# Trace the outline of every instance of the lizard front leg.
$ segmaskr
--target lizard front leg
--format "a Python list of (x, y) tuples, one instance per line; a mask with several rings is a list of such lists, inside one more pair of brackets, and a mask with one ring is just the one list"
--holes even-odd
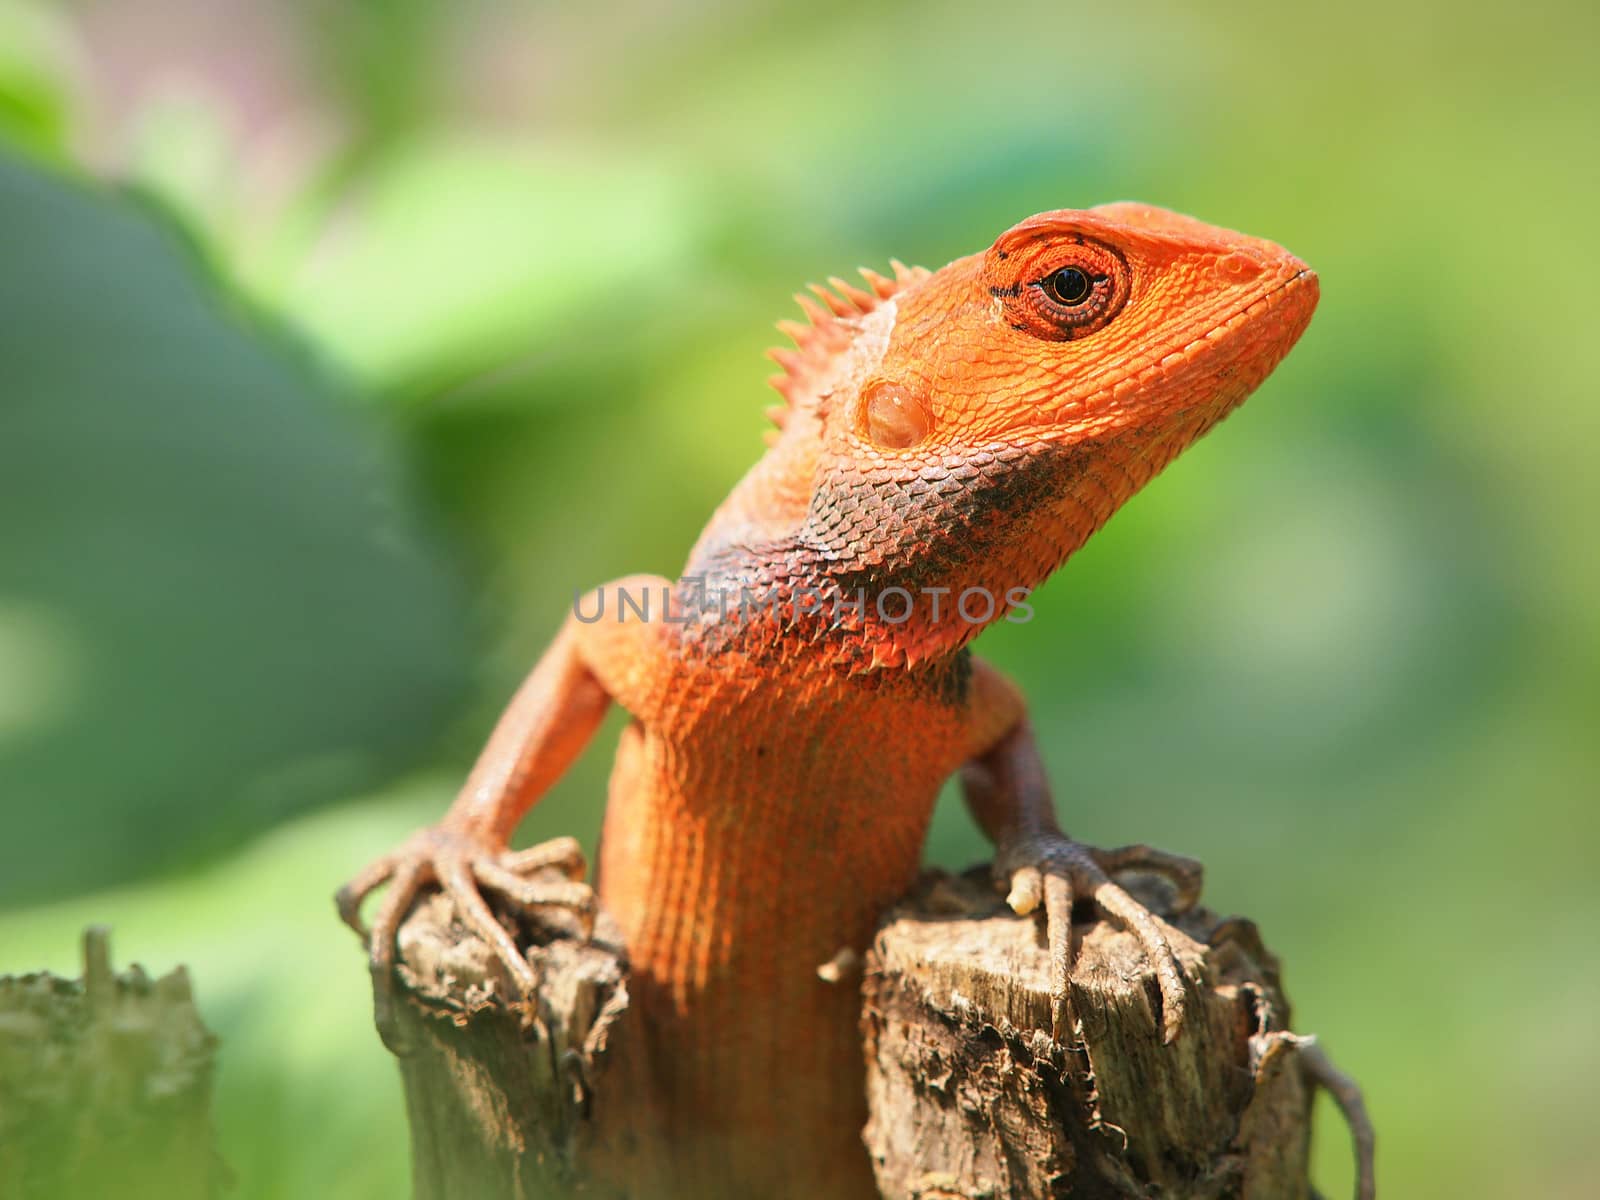
[[(387, 1045), (399, 1053), (393, 1005), (396, 934), (422, 888), (436, 884), (450, 896), (462, 920), (490, 946), (509, 973), (515, 990), (527, 996), (538, 981), (518, 946), (495, 917), (482, 893), (485, 889), (522, 906), (554, 905), (577, 911), (587, 925), (592, 922), (596, 899), (583, 879), (585, 860), (574, 838), (562, 838), (522, 851), (511, 851), (508, 840), (525, 813), (567, 769), (593, 735), (615, 697), (627, 702), (625, 692), (660, 652), (654, 636), (660, 627), (625, 613), (616, 596), (662, 595), (666, 580), (640, 575), (609, 584), (579, 602), (576, 610), (603, 614), (590, 623), (571, 616), (510, 702), (452, 806), (438, 824), (418, 832), (395, 851), (376, 860), (341, 889), (335, 898), (341, 917), (368, 943), (377, 1026)], [(389, 886), (368, 930), (359, 911), (367, 896), (384, 884)], [(566, 881), (529, 878), (549, 866), (565, 871)], [(611, 612), (603, 605), (606, 591), (613, 591)]]
[(971, 694), (973, 752), (960, 774), (965, 800), (979, 825), (996, 846), (995, 873), (1009, 887), (1008, 902), (1017, 913), (1031, 913), (1043, 904), (1050, 958), (1054, 1038), (1061, 1040), (1068, 1026), (1069, 983), (1074, 957), (1071, 915), (1075, 899), (1089, 897), (1105, 914), (1128, 929), (1141, 944), (1157, 976), (1162, 997), (1164, 1041), (1173, 1042), (1181, 1028), (1187, 1004), (1184, 974), (1168, 939), (1165, 924), (1111, 878), (1120, 871), (1141, 870), (1165, 875), (1176, 885), (1178, 911), (1186, 910), (1199, 898), (1202, 870), (1198, 861), (1139, 845), (1100, 851), (1065, 836), (1057, 824), (1048, 783), (1020, 693), (1012, 683), (988, 664), (975, 660)]

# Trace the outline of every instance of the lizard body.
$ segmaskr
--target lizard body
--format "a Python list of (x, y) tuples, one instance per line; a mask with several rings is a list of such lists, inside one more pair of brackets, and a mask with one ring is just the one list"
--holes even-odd
[(1147, 206), (1123, 204), (1036, 215), (938, 272), (905, 268), (800, 298), (812, 322), (786, 325), (796, 348), (776, 351), (784, 399), (769, 450), (713, 515), (679, 580), (625, 579), (584, 597), (510, 706), (445, 821), (370, 867), (341, 894), (341, 909), (358, 930), (360, 899), (389, 881), (369, 938), (382, 1019), (397, 927), (419, 887), (438, 882), (526, 989), (532, 973), (480, 895), (582, 908), (593, 902), (584, 885), (534, 883), (528, 870), (557, 861), (582, 872), (570, 845), (508, 851), (519, 818), (581, 749), (613, 700), (632, 714), (617, 753), (601, 845), (598, 894), (624, 931), (631, 993), (651, 1032), (652, 1108), (665, 1127), (672, 1163), (661, 1194), (793, 1197), (875, 1195), (860, 1132), (865, 1115), (856, 989), (819, 978), (818, 965), (867, 945), (879, 914), (911, 884), (936, 793), (956, 771), (1020, 911), (1046, 910), (1058, 1015), (1065, 1004), (1073, 897), (1090, 898), (1139, 937), (1160, 978), (1167, 1039), (1181, 1029), (1185, 986), (1159, 923), (1108, 878), (1128, 862), (1172, 870), (1190, 894), (1198, 889), (1198, 866), (1139, 847), (1096, 852), (1060, 834), (1020, 694), (965, 647), (984, 626), (1001, 619), (1171, 459), (1245, 398), (1286, 354), (1312, 317), (1317, 278), (1281, 247)]

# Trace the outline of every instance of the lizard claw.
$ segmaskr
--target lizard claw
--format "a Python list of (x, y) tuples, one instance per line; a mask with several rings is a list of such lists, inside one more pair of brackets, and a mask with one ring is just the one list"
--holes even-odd
[(1110, 878), (1114, 872), (1139, 870), (1160, 874), (1172, 881), (1176, 891), (1175, 912), (1187, 911), (1198, 898), (1202, 876), (1201, 865), (1195, 860), (1137, 845), (1104, 851), (1085, 846), (1053, 830), (1020, 838), (1001, 847), (995, 859), (995, 874), (1009, 889), (1007, 904), (1019, 914), (1028, 914), (1044, 907), (1050, 963), (1053, 1036), (1059, 1042), (1071, 1026), (1069, 982), (1075, 955), (1072, 939), (1072, 908), (1078, 896), (1089, 897), (1104, 913), (1124, 926), (1140, 943), (1155, 972), (1161, 993), (1163, 1042), (1175, 1041), (1187, 1012), (1187, 994), (1183, 969), (1164, 931), (1164, 923)]
[(1203, 887), (1203, 865), (1198, 859), (1158, 849), (1142, 843), (1107, 849), (1084, 847), (1106, 875), (1114, 877), (1126, 873), (1141, 873), (1157, 875), (1165, 879), (1173, 889), (1172, 901), (1165, 907), (1172, 915), (1180, 915), (1193, 909), (1198, 902)]
[[(482, 896), (485, 888), (523, 907), (556, 906), (577, 912), (586, 937), (592, 931), (595, 913), (594, 893), (582, 880), (586, 863), (575, 839), (559, 838), (519, 852), (497, 845), (487, 836), (443, 824), (419, 831), (396, 851), (375, 861), (339, 890), (335, 898), (340, 917), (366, 942), (374, 988), (374, 1020), (386, 1045), (397, 1054), (407, 1053), (396, 1018), (394, 965), (398, 932), (415, 898), (426, 885), (437, 884), (450, 896), (461, 920), (489, 946), (508, 972), (516, 1000), (532, 995), (539, 982), (536, 973)], [(361, 921), (360, 908), (367, 896), (384, 884), (389, 885), (369, 928)], [(552, 880), (528, 877), (547, 868), (559, 868), (568, 879)]]

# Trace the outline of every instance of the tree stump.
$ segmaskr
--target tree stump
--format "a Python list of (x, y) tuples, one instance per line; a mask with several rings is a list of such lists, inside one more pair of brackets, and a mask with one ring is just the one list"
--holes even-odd
[[(871, 1120), (863, 1134), (883, 1196), (903, 1200), (1141, 1197), (1145, 1200), (1301, 1200), (1308, 1197), (1312, 1041), (1292, 1035), (1275, 963), (1250, 922), (1198, 910), (1173, 917), (1178, 952), (1191, 980), (1191, 1009), (1183, 1032), (1171, 1047), (1160, 1042), (1158, 989), (1132, 937), (1084, 912), (1073, 988), (1074, 1034), (1067, 1046), (1052, 1042), (1047, 959), (1038, 919), (1013, 915), (980, 870), (958, 878), (931, 871), (884, 920), (864, 967), (862, 1029)], [(399, 1024), (417, 1200), (519, 1200), (563, 1196), (651, 1200), (671, 1149), (651, 1129), (638, 1127), (631, 1098), (649, 1087), (646, 1041), (628, 1002), (626, 956), (605, 914), (587, 942), (564, 912), (501, 917), (543, 982), (539, 994), (517, 1008), (504, 1003), (508, 984), (490, 950), (457, 920), (449, 900), (435, 894), (417, 903), (401, 932)], [(1143, 896), (1159, 912), (1161, 896)]]
[(564, 1196), (628, 1197), (630, 1180), (652, 1177), (650, 1132), (614, 1120), (617, 1103), (645, 1084), (643, 1043), (628, 1005), (626, 961), (615, 925), (601, 912), (591, 939), (584, 939), (569, 912), (550, 910), (516, 921), (502, 916), (543, 981), (539, 994), (524, 1003), (507, 1005), (508, 980), (490, 948), (459, 921), (447, 897), (436, 893), (417, 903), (400, 932), (397, 973), (405, 1001), (396, 1006), (401, 1070), (412, 1137), (413, 1191), (416, 1200), (541, 1200)]
[[(1160, 1042), (1160, 993), (1133, 936), (1103, 921), (1075, 926), (1081, 942), (1071, 987), (1072, 1037), (1066, 1046), (1052, 1041), (1048, 965), (1035, 920), (1015, 917), (983, 874), (956, 878), (933, 873), (885, 919), (869, 956), (864, 989), (864, 1019), (871, 1118), (865, 1135), (881, 1192), (893, 1200), (989, 1200), (1071, 1196), (1076, 1200), (1227, 1197), (1297, 1200), (1307, 1198), (1311, 1087), (1296, 1063), (1300, 1040), (1287, 1031), (1288, 1012), (1275, 961), (1248, 920), (1221, 920), (1201, 908), (1168, 919), (1181, 932), (1173, 944), (1190, 980), (1191, 1004), (1182, 1033), (1170, 1047)], [(1141, 897), (1161, 912), (1157, 896)]]
[(152, 981), (138, 965), (119, 975), (111, 970), (107, 932), (96, 927), (85, 934), (85, 976), (80, 982), (42, 974), (0, 978), (0, 1196), (28, 1200), (113, 1196), (144, 1200), (210, 1200), (221, 1195), (229, 1175), (215, 1149), (210, 1112), (215, 1040), (198, 1018), (184, 968)]

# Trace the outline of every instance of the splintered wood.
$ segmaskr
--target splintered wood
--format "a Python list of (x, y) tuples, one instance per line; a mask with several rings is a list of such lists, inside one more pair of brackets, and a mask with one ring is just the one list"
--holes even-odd
[[(1296, 1060), (1301, 1041), (1287, 1030), (1288, 1012), (1273, 959), (1248, 921), (1219, 919), (1202, 908), (1170, 919), (1183, 935), (1173, 940), (1189, 979), (1189, 1010), (1181, 1035), (1170, 1047), (1160, 1040), (1159, 989), (1133, 937), (1104, 921), (1075, 927), (1081, 942), (1071, 990), (1072, 1035), (1066, 1046), (1052, 1042), (1048, 963), (1036, 920), (1012, 915), (982, 874), (954, 877), (932, 873), (885, 920), (867, 961), (863, 1017), (871, 1117), (866, 1136), (880, 1190), (893, 1200), (994, 1200), (1044, 1197), (1245, 1198), (1292, 1200), (1307, 1197), (1311, 1091)], [(1161, 912), (1159, 894), (1141, 897)]]
[[(1161, 1043), (1158, 988), (1133, 937), (1084, 911), (1072, 991), (1072, 1036), (1065, 1045), (1052, 1042), (1047, 957), (1037, 920), (1010, 913), (982, 872), (960, 877), (931, 873), (885, 918), (864, 966), (862, 1027), (871, 1118), (863, 1136), (883, 1195), (898, 1200), (1031, 1200), (1045, 1198), (1306, 1200), (1314, 1051), (1291, 1032), (1275, 963), (1250, 923), (1197, 910), (1170, 918), (1189, 983), (1188, 1018), (1175, 1044)], [(641, 1200), (670, 1193), (672, 1146), (649, 1127), (649, 1043), (629, 1003), (626, 959), (613, 926), (602, 912), (595, 938), (585, 942), (566, 913), (503, 918), (543, 982), (538, 995), (514, 1008), (505, 1004), (506, 980), (492, 953), (456, 919), (450, 901), (436, 894), (417, 904), (401, 936), (401, 1064), (412, 1128), (417, 1200), (517, 1200), (568, 1195)], [(1151, 879), (1140, 899), (1163, 912), (1159, 881)]]

